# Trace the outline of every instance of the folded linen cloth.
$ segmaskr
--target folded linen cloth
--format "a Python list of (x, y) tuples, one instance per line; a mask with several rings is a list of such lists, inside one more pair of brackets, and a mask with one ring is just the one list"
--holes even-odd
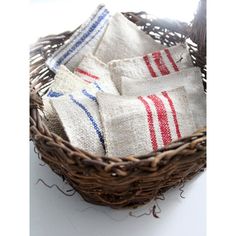
[(109, 67), (111, 75), (112, 80), (116, 85), (119, 91), (121, 88), (121, 76), (124, 76), (132, 78), (142, 78), (157, 77), (166, 75), (171, 73), (180, 71), (181, 69), (188, 68), (193, 66), (190, 55), (187, 48), (185, 44), (182, 44), (175, 46), (158, 51), (139, 57), (129, 58), (121, 60), (114, 60), (109, 63)]
[(168, 91), (162, 91), (162, 93), (145, 96), (134, 97), (132, 96), (118, 96), (102, 93), (98, 93), (97, 95), (102, 122), (104, 130), (105, 143), (107, 155), (111, 157), (120, 157), (130, 155), (142, 155), (150, 152), (155, 151), (171, 142), (184, 136), (189, 135), (195, 130), (195, 127), (190, 109), (188, 104), (186, 92), (183, 86), (174, 90)]
[(56, 99), (51, 99), (50, 102), (52, 106), (56, 111), (59, 118), (62, 124), (70, 142), (72, 145), (90, 153), (101, 156), (105, 155), (105, 151), (103, 131), (101, 125), (100, 117), (96, 98), (92, 92), (90, 93), (84, 89), (84, 92), (78, 94), (78, 93), (67, 94)]
[(204, 92), (204, 89), (201, 77), (201, 73), (200, 68), (196, 67), (185, 69), (179, 72), (174, 73), (154, 79), (153, 78), (147, 79), (141, 79), (137, 80), (132, 78), (122, 77), (122, 94), (125, 95), (136, 96), (143, 95), (147, 95), (160, 92), (164, 90), (169, 90), (174, 89), (181, 86), (184, 86), (186, 90), (190, 108), (192, 112), (195, 123), (197, 128), (203, 128), (206, 124), (206, 96)]
[(104, 5), (99, 5), (96, 10), (85, 23), (80, 26), (73, 34), (68, 41), (53, 54), (46, 62), (50, 69), (56, 72), (61, 64), (66, 65), (72, 72), (75, 67), (80, 62), (84, 55), (90, 52), (94, 52), (100, 41), (107, 27), (109, 20), (110, 16), (109, 12)]
[(158, 43), (143, 31), (140, 29), (133, 23), (120, 13), (116, 13), (110, 20), (109, 24), (105, 33), (94, 55), (98, 58), (105, 63), (115, 59), (121, 59), (130, 57), (139, 56), (158, 50), (162, 49), (165, 47), (159, 43)]
[(98, 81), (99, 81), (99, 83), (104, 85), (109, 84), (110, 87), (115, 87), (115, 86), (112, 80), (111, 81), (110, 72), (108, 66), (108, 65), (99, 60), (99, 59), (90, 53), (85, 56), (84, 57), (78, 66), (75, 68), (74, 73), (78, 75), (79, 76), (83, 76), (81, 77), (86, 78), (86, 80), (91, 82)]

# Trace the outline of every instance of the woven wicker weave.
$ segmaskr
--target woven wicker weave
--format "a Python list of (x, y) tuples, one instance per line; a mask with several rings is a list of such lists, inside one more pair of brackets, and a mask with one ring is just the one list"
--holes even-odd
[[(79, 149), (72, 146), (68, 141), (49, 131), (42, 118), (43, 103), (41, 97), (45, 93), (52, 82), (55, 74), (45, 66), (45, 60), (70, 37), (73, 32), (65, 32), (57, 35), (51, 35), (40, 39), (31, 47), (30, 56), (30, 135), (43, 160), (59, 175), (65, 180), (87, 201), (96, 204), (110, 206), (114, 208), (131, 207), (135, 207), (146, 203), (152, 199), (157, 197), (169, 189), (185, 182), (204, 169), (206, 165), (206, 129), (199, 130), (190, 136), (172, 143), (167, 147), (159, 149), (158, 152), (149, 154), (144, 156), (131, 156), (120, 158), (94, 156)], [(194, 20), (190, 25), (176, 21), (172, 21), (157, 19), (146, 19), (146, 12), (133, 13), (129, 12), (123, 14), (129, 19), (139, 26), (156, 40), (165, 45), (171, 46), (183, 41), (187, 41), (194, 64), (201, 68), (204, 85), (206, 89), (206, 37), (205, 0), (201, 0), (199, 8)]]

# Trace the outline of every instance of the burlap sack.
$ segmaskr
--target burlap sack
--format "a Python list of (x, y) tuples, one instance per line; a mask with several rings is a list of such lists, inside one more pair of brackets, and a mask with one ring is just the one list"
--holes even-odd
[(92, 97), (88, 98), (86, 95), (82, 96), (75, 93), (71, 93), (58, 98), (50, 100), (51, 103), (56, 112), (72, 145), (95, 155), (105, 155), (105, 150), (103, 132), (101, 126), (100, 116), (98, 110), (98, 105), (95, 96), (93, 101)]
[(190, 135), (195, 129), (195, 127), (190, 109), (188, 103), (186, 93), (184, 86), (168, 92), (164, 91), (158, 95), (142, 96), (137, 97), (127, 96), (118, 96), (102, 93), (98, 93), (97, 95), (99, 106), (104, 132), (107, 155), (118, 157), (130, 155), (140, 155), (155, 151), (173, 141), (186, 135)]
[(140, 29), (133, 23), (120, 13), (116, 13), (110, 20), (109, 24), (105, 33), (94, 55), (98, 58), (105, 63), (115, 59), (121, 59), (136, 56), (140, 56), (163, 48), (165, 47), (155, 41), (148, 35)]
[(200, 68), (194, 67), (191, 68), (182, 70), (182, 71), (154, 79), (153, 78), (147, 79), (142, 79), (138, 80), (132, 78), (122, 77), (122, 94), (125, 95), (137, 96), (142, 95), (147, 95), (160, 92), (164, 90), (169, 90), (174, 89), (181, 86), (185, 87), (187, 94), (190, 108), (192, 112), (195, 123), (197, 128), (203, 128), (206, 124), (206, 96), (204, 90), (202, 81)]
[[(85, 79), (90, 82), (99, 81), (99, 84), (105, 87), (107, 86), (109, 87), (109, 91), (112, 87), (114, 87), (117, 93), (117, 90), (112, 80), (111, 81), (110, 72), (108, 67), (109, 66), (98, 59), (98, 58), (91, 54), (87, 54), (82, 60), (76, 68), (75, 67), (74, 73), (79, 76)], [(115, 94), (115, 90), (113, 93)]]
[(104, 5), (99, 5), (96, 10), (86, 22), (79, 27), (66, 43), (55, 52), (46, 62), (50, 69), (56, 72), (60, 65), (66, 65), (72, 72), (75, 67), (80, 62), (84, 55), (90, 52), (94, 52), (98, 45), (107, 27), (109, 20), (110, 16), (109, 12)]
[(109, 65), (110, 70), (112, 79), (119, 91), (120, 91), (121, 87), (121, 76), (124, 76), (132, 78), (141, 78), (158, 77), (166, 75), (175, 72), (177, 72), (185, 68), (188, 68), (193, 66), (190, 55), (187, 48), (185, 44), (180, 44), (180, 45), (167, 48), (163, 50), (154, 52), (140, 57), (129, 58), (121, 60), (115, 60), (110, 62)]

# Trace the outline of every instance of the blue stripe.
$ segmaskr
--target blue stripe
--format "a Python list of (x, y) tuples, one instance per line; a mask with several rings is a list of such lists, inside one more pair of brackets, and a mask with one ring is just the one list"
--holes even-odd
[[(89, 41), (88, 41), (80, 48), (82, 49), (84, 47), (92, 40), (99, 34), (102, 29), (102, 27), (103, 29), (105, 25), (104, 25), (98, 30), (100, 31), (98, 31), (91, 37), (90, 37)], [(63, 62), (60, 64), (56, 63), (58, 64), (55, 64), (55, 60), (53, 59), (50, 60), (52, 61), (48, 63), (50, 64), (51, 63), (54, 64), (51, 69), (55, 71), (56, 71), (56, 70)], [(68, 60), (66, 60), (66, 63), (69, 59), (70, 60), (71, 57), (73, 57), (73, 55), (70, 55), (72, 56), (68, 58)]]
[(97, 104), (97, 100), (96, 97), (91, 94), (88, 93), (86, 89), (83, 89), (82, 92), (84, 95), (93, 101), (95, 101)]
[(94, 119), (91, 114), (83, 104), (82, 104), (71, 95), (69, 95), (69, 96), (72, 101), (73, 102), (77, 105), (85, 112), (97, 134), (101, 144), (102, 144), (102, 145), (105, 151), (105, 148), (103, 135)]
[(50, 97), (59, 97), (65, 95), (63, 93), (57, 92), (51, 90), (48, 94), (47, 96)]
[(97, 82), (95, 82), (93, 83), (98, 90), (103, 92), (103, 91), (100, 86), (99, 86)]
[[(109, 13), (107, 9), (105, 9), (95, 22), (91, 25), (87, 32), (85, 32), (78, 40), (77, 38), (77, 42), (66, 52), (55, 62), (57, 68), (70, 54), (71, 54), (84, 42), (86, 38), (88, 38), (91, 34), (97, 27), (100, 23)], [(90, 41), (92, 38), (89, 40)]]

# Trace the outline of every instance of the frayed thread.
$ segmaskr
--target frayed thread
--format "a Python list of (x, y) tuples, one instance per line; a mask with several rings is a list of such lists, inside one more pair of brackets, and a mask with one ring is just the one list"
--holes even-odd
[[(39, 180), (35, 183), (38, 184), (40, 182), (44, 184), (46, 187), (51, 188), (55, 187), (62, 193), (67, 196), (72, 196), (77, 192), (73, 189), (66, 190), (66, 192), (65, 192), (61, 189), (55, 184), (51, 185), (49, 185), (42, 180), (43, 179), (37, 179)], [(68, 194), (67, 192), (71, 192), (72, 191), (74, 192), (72, 194)]]
[[(161, 212), (161, 210), (158, 204), (156, 203), (150, 210), (149, 208), (149, 212), (145, 212), (139, 215), (134, 215), (133, 212), (129, 212), (129, 215), (133, 217), (138, 218), (142, 217), (146, 215), (148, 216), (152, 214), (152, 216), (156, 218), (161, 218), (157, 215)], [(156, 208), (160, 209), (158, 210), (160, 211), (156, 211)]]
[(179, 188), (180, 193), (180, 197), (183, 199), (185, 199), (185, 196), (183, 196), (184, 190), (183, 189), (185, 185), (183, 179), (181, 185)]

